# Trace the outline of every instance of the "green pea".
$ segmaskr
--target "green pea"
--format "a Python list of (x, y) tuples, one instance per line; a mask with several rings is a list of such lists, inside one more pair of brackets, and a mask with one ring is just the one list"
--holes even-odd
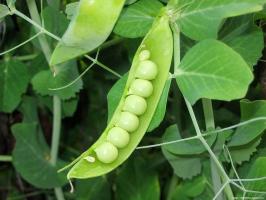
[(130, 96), (126, 97), (124, 106), (123, 110), (126, 111), (127, 111), (136, 115), (141, 115), (145, 113), (143, 112), (145, 112), (147, 108), (147, 104), (145, 99), (139, 96), (135, 95), (128, 95)]
[(51, 65), (55, 65), (66, 61), (87, 53), (91, 51), (101, 45), (108, 37), (112, 31), (115, 24), (126, 0), (80, 0), (75, 11), (75, 15), (73, 16), (69, 25), (61, 40), (56, 47), (52, 55), (50, 62)]
[[(134, 57), (132, 65), (120, 100), (106, 128), (101, 135), (101, 137), (86, 151), (65, 168), (73, 166), (67, 175), (68, 179), (75, 178), (88, 178), (101, 176), (113, 170), (124, 162), (136, 148), (145, 134), (152, 119), (162, 94), (164, 87), (169, 75), (169, 70), (172, 62), (173, 46), (173, 39), (171, 30), (169, 24), (169, 19), (167, 15), (160, 13), (160, 17), (157, 17), (151, 29), (143, 40)], [(119, 127), (130, 133), (130, 139), (128, 144), (124, 148), (120, 150), (117, 158), (108, 164), (96, 161), (90, 164), (85, 158), (92, 155), (93, 155), (95, 148), (99, 147), (102, 143), (106, 142), (108, 137), (109, 131), (114, 127)], [(159, 72), (156, 76), (156, 78), (152, 80), (152, 83), (146, 80), (136, 79), (136, 72), (139, 67), (140, 62), (140, 54), (144, 48), (148, 50), (152, 56), (152, 62), (156, 63)], [(125, 100), (128, 95), (133, 93), (131, 92), (137, 92), (133, 94), (144, 98), (145, 96), (150, 97), (145, 99), (147, 104), (147, 108), (143, 115), (138, 117), (134, 114), (130, 112), (124, 112)]]
[(142, 50), (139, 55), (139, 60), (141, 61), (148, 60), (150, 57), (150, 51), (146, 50)]
[(129, 142), (130, 138), (129, 133), (123, 129), (119, 127), (114, 127), (110, 129), (107, 135), (107, 141), (108, 141), (114, 145), (119, 148), (123, 148), (127, 146)]
[(121, 112), (120, 116), (119, 117), (119, 121), (118, 119), (117, 126), (118, 126), (125, 130), (129, 132), (133, 132), (138, 128), (139, 124), (139, 120), (137, 116), (129, 112)]
[(152, 80), (155, 79), (156, 76), (158, 72), (157, 65), (153, 62), (149, 60), (145, 60), (140, 62), (136, 72), (136, 77), (142, 79), (148, 80)]
[(118, 155), (118, 151), (116, 147), (113, 144), (109, 142), (104, 142), (100, 145), (94, 150), (96, 153), (98, 160), (104, 163), (111, 163), (117, 159)]
[(150, 96), (151, 96), (151, 95), (153, 91), (153, 86), (151, 82), (147, 80), (137, 79), (135, 79), (132, 83), (130, 88), (129, 90), (129, 94), (133, 94), (146, 98)]

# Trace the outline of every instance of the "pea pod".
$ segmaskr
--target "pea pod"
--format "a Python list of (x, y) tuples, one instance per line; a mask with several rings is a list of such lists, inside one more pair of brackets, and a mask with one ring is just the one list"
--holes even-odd
[[(133, 61), (128, 77), (124, 92), (118, 105), (108, 125), (99, 139), (91, 147), (72, 163), (73, 166), (68, 173), (68, 179), (75, 178), (79, 178), (81, 179), (99, 176), (107, 173), (117, 167), (126, 160), (135, 149), (144, 135), (148, 128), (162, 94), (163, 89), (169, 74), (169, 71), (171, 63), (173, 50), (173, 43), (172, 34), (170, 29), (168, 16), (161, 16), (156, 19), (151, 29), (142, 42), (135, 55)], [(130, 137), (129, 141), (126, 141), (126, 147), (115, 149), (113, 145), (110, 154), (112, 160), (109, 160), (106, 149), (111, 149), (110, 145), (105, 145), (108, 137), (108, 132), (114, 128), (121, 119), (121, 113), (129, 113), (123, 110), (125, 105), (126, 98), (131, 95), (130, 87), (135, 80), (139, 78), (136, 73), (144, 56), (140, 56), (140, 54), (144, 50), (150, 51), (149, 60), (156, 64), (157, 68), (156, 77), (149, 81), (152, 83), (153, 89), (152, 94), (148, 97), (145, 98), (147, 105), (145, 105), (145, 112), (138, 116), (139, 122), (135, 131), (135, 123), (134, 128), (130, 125), (128, 130)], [(102, 162), (100, 155), (98, 158), (95, 152), (103, 156)], [(103, 145), (108, 146), (103, 149)], [(116, 153), (118, 149), (118, 156)]]
[(125, 2), (125, 0), (80, 0), (75, 13), (68, 27), (61, 40), (56, 47), (53, 53), (50, 61), (51, 65), (55, 65), (66, 61), (91, 51), (96, 48), (104, 42), (110, 34), (120, 13)]

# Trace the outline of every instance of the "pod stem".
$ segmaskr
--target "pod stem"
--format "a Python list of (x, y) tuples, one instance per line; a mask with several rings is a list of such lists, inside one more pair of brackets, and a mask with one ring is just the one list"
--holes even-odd
[[(50, 159), (51, 164), (55, 166), (57, 161), (59, 145), (60, 136), (61, 122), (61, 101), (59, 97), (55, 95), (54, 94), (53, 101), (53, 129), (52, 136), (51, 157), (51, 161)], [(32, 25), (36, 27), (36, 32), (41, 26), (41, 30), (45, 30), (44, 29), (40, 24), (42, 24), (40, 18), (35, 0), (26, 0), (27, 5), (32, 19), (31, 19), (26, 16), (23, 16), (23, 14), (15, 13), (19, 16), (20, 16), (26, 20), (28, 18), (27, 22), (28, 20)], [(42, 35), (38, 37), (41, 48), (43, 52), (48, 63), (50, 59), (51, 55), (51, 49), (45, 35)], [(54, 188), (55, 195), (58, 200), (64, 200), (64, 195), (62, 189), (59, 187), (55, 187), (57, 188)], [(53, 67), (51, 65), (50, 68), (53, 74), (55, 72)]]

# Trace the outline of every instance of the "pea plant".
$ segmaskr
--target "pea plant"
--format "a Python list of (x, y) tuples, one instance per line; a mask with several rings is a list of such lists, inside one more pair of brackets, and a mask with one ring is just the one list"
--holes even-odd
[(23, 1), (8, 0), (0, 2), (0, 160), (0, 199), (50, 199), (153, 200), (201, 200), (266, 199), (266, 145), (265, 141), (266, 119), (266, 73), (264, 53), (264, 30), (266, 15), (264, 7), (266, 0), (81, 0), (74, 2), (70, 0), (27, 0)]

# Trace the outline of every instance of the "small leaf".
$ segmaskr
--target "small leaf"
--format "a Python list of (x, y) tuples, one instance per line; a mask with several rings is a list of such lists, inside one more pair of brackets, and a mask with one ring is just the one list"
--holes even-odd
[(198, 176), (191, 180), (187, 180), (183, 182), (182, 182), (178, 185), (177, 186), (173, 195), (173, 200), (179, 200), (180, 198), (180, 196), (185, 196), (183, 197), (189, 199), (195, 197), (196, 197), (202, 193), (206, 187), (207, 185), (207, 181), (205, 177), (203, 176)]
[(240, 55), (223, 43), (216, 40), (209, 39), (200, 42), (190, 49), (184, 57), (181, 62), (176, 75), (177, 76), (176, 80), (184, 96), (188, 99), (191, 104), (194, 104), (198, 99), (203, 98), (231, 101), (231, 100), (244, 97), (253, 78), (253, 76), (249, 67)]
[(119, 174), (116, 182), (117, 186), (117, 192), (116, 190), (118, 200), (126, 200), (124, 199), (131, 200), (159, 200), (160, 198), (160, 189), (158, 175), (157, 177), (156, 171), (148, 167), (148, 163), (143, 160), (145, 159), (137, 158), (135, 160), (131, 160), (127, 163)]
[(192, 156), (187, 157), (183, 156), (184, 157), (178, 156), (167, 151), (165, 147), (162, 147), (162, 151), (165, 157), (173, 168), (175, 174), (180, 177), (184, 179), (190, 179), (195, 176), (201, 173), (201, 167), (202, 169), (201, 161), (199, 157), (190, 157)]
[(182, 32), (189, 37), (195, 40), (201, 40), (209, 38), (217, 39), (217, 34), (222, 22), (225, 18), (256, 12), (262, 10), (265, 0), (240, 0), (242, 1), (236, 0), (198, 0), (196, 1), (192, 0), (186, 1), (188, 0), (182, 0), (179, 6), (183, 8), (177, 21), (179, 25)]
[(1, 4), (0, 5), (0, 22), (1, 20), (1, 19), (5, 17), (10, 14), (9, 8), (5, 5)]
[(139, 0), (126, 0), (126, 3), (124, 4), (129, 5), (134, 3)]
[(49, 90), (51, 89), (60, 87), (64, 86), (74, 80), (79, 74), (77, 68), (76, 63), (71, 61), (55, 67), (58, 71), (58, 74), (54, 77), (50, 70), (48, 70), (42, 71), (35, 75), (33, 79), (32, 78), (32, 83), (34, 90), (38, 93), (42, 95), (51, 95), (49, 96), (57, 95), (62, 99), (64, 100), (69, 99), (76, 96), (76, 92), (77, 94), (82, 88), (83, 83), (80, 79), (76, 82), (70, 86), (66, 88), (58, 90)]
[(120, 16), (114, 29), (115, 33), (124, 37), (132, 38), (141, 37), (145, 36), (145, 35), (151, 27), (154, 20), (160, 10), (163, 6), (158, 0), (140, 0), (135, 3), (134, 4), (129, 6), (123, 10)]
[[(200, 154), (206, 151), (206, 150), (199, 139), (192, 139), (194, 140), (186, 141), (182, 141), (182, 142), (165, 145), (164, 148), (168, 151), (174, 154), (181, 155), (189, 155)], [(176, 141), (174, 140), (182, 139), (179, 132), (177, 125), (173, 125), (169, 127), (168, 127), (165, 132), (163, 138), (163, 142)], [(205, 137), (206, 140), (210, 146), (213, 144), (216, 138), (216, 135), (212, 135), (212, 136)]]
[[(230, 142), (228, 144), (229, 147), (238, 146), (244, 145), (250, 142), (261, 134), (263, 133), (263, 132), (266, 128), (266, 120), (259, 120), (261, 121), (256, 121), (243, 126), (239, 127), (233, 135)], [(259, 100), (251, 102), (246, 100), (244, 100), (240, 102), (241, 110), (241, 120), (242, 122), (248, 120), (258, 117), (265, 117), (266, 115), (266, 101), (264, 100)]]
[(249, 161), (251, 157), (257, 150), (257, 148), (261, 141), (261, 139), (259, 138), (253, 142), (249, 143), (248, 144), (237, 147), (230, 148), (229, 150), (232, 157), (232, 160), (236, 163), (240, 165), (245, 161)]
[(25, 93), (29, 82), (30, 77), (28, 71), (27, 66), (22, 63), (23, 62), (12, 60), (11, 60), (7, 62), (1, 62), (0, 65), (0, 111), (7, 112), (12, 112), (18, 105), (20, 103), (22, 94)]
[(57, 171), (62, 165), (63, 163), (59, 164), (59, 166), (52, 166), (49, 161), (50, 159), (49, 149), (42, 135), (38, 130), (36, 123), (22, 123), (20, 124), (16, 124), (12, 126), (12, 133), (14, 134), (16, 141), (16, 145), (13, 151), (12, 156), (13, 160), (13, 164), (16, 169), (26, 181), (39, 188), (51, 188), (58, 187), (63, 185), (67, 182), (65, 174), (58, 174)]

